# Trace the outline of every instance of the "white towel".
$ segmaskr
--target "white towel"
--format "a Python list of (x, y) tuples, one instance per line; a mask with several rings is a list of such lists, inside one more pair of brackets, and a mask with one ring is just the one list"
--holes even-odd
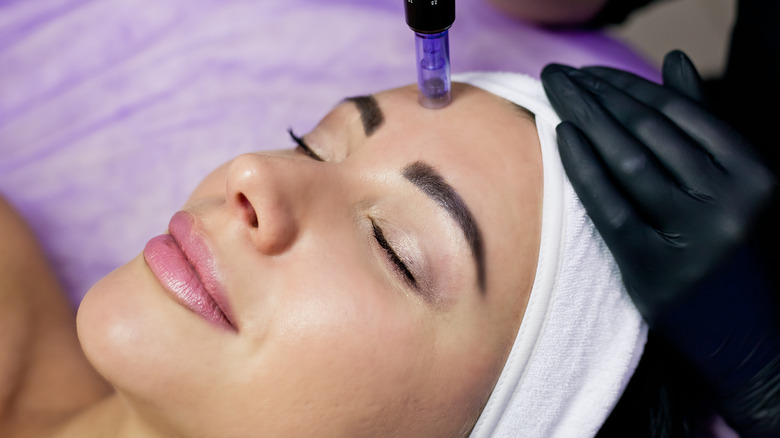
[(544, 176), (543, 213), (540, 250), (535, 279), (527, 308), (510, 354), (490, 398), (471, 433), (471, 437), (591, 437), (595, 435), (621, 396), (639, 361), (647, 336), (647, 328), (623, 286), (618, 268), (611, 254), (584, 210), (564, 172), (558, 152), (555, 128), (560, 120), (552, 108), (539, 81), (528, 76), (512, 73), (468, 73), (454, 76), (452, 80), (471, 84), (516, 103), (534, 113), (542, 151)]

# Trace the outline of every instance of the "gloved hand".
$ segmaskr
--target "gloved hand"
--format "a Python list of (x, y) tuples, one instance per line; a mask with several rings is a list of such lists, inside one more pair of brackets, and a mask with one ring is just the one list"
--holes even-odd
[(780, 326), (773, 304), (773, 294), (745, 252), (736, 253), (747, 237), (757, 217), (770, 201), (778, 183), (768, 169), (759, 161), (744, 137), (699, 105), (703, 97), (700, 78), (684, 53), (677, 51), (666, 55), (663, 70), (663, 86), (625, 72), (600, 66), (580, 69), (551, 64), (542, 71), (542, 80), (551, 103), (563, 121), (557, 128), (560, 154), (568, 176), (593, 221), (617, 261), (628, 292), (649, 325), (679, 349), (710, 385), (719, 399), (724, 418), (745, 436), (780, 436)]

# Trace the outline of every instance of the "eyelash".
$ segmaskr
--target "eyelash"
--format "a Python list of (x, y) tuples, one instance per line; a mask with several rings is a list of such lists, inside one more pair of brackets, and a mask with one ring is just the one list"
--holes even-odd
[(404, 276), (409, 283), (415, 288), (417, 288), (417, 281), (406, 265), (391, 247), (385, 238), (382, 229), (372, 221), (372, 225), (375, 238), (380, 246), (384, 249), (392, 263), (394, 263)]
[(293, 132), (291, 128), (287, 130), (290, 136), (297, 146), (304, 154), (318, 161), (326, 161), (315, 152), (308, 145), (303, 139), (303, 138), (298, 136)]

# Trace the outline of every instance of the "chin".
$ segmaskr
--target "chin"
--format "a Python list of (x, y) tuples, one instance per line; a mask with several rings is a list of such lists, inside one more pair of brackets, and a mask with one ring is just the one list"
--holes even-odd
[(171, 388), (187, 361), (176, 358), (187, 358), (187, 339), (203, 339), (204, 333), (199, 333), (199, 324), (191, 324), (195, 316), (168, 297), (146, 265), (143, 256), (139, 255), (130, 262), (112, 272), (98, 282), (88, 291), (79, 308), (77, 316), (77, 328), (79, 340), (86, 357), (95, 369), (116, 388), (122, 392), (148, 396), (154, 399), (154, 394), (164, 388)]
[[(78, 311), (77, 320), (78, 336), (83, 350), (90, 363), (117, 391), (136, 413), (162, 423), (168, 422), (170, 418), (157, 418), (164, 413), (175, 413), (174, 418), (185, 418), (203, 408), (202, 401), (214, 396), (221, 376), (227, 376), (231, 357), (224, 332), (174, 301), (157, 281), (141, 255), (127, 264), (115, 270), (95, 284), (87, 293)], [(203, 418), (194, 418), (180, 424), (196, 421)]]

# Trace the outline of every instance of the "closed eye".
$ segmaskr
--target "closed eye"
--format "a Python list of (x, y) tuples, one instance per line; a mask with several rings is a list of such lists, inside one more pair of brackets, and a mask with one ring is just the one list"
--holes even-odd
[(374, 236), (378, 243), (385, 251), (390, 261), (397, 267), (399, 272), (405, 277), (405, 279), (412, 287), (417, 288), (417, 282), (414, 276), (406, 265), (396, 253), (387, 241), (381, 228), (372, 220), (372, 224)]
[(318, 161), (326, 161), (321, 157), (315, 152), (311, 148), (304, 140), (303, 138), (296, 135), (292, 130), (293, 129), (288, 129), (288, 133), (289, 133), (292, 139), (296, 144), (298, 149), (304, 154)]

